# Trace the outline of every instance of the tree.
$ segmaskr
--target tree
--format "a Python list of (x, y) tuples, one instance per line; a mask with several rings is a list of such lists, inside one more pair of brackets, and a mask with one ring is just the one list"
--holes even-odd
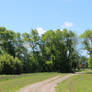
[(80, 59), (80, 68), (83, 68), (84, 69), (88, 67), (88, 58), (84, 56), (81, 56)]
[[(38, 67), (40, 67), (39, 64), (40, 57), (39, 56), (39, 44), (38, 46), (40, 38), (38, 34), (37, 30), (34, 30), (32, 29), (30, 34), (26, 33), (23, 33), (22, 37), (23, 35), (23, 39), (25, 43), (23, 44), (26, 44), (27, 48), (28, 46), (30, 50), (30, 61), (29, 59), (30, 63), (29, 61), (30, 66), (28, 67), (32, 67), (30, 68), (34, 71), (39, 71)], [(36, 69), (33, 69), (34, 68)], [(31, 70), (30, 69), (30, 71), (31, 71)]]
[(15, 44), (14, 42), (15, 50), (15, 57), (18, 57), (21, 61), (25, 61), (25, 60), (27, 56), (27, 49), (24, 45), (24, 42), (22, 38), (22, 36), (19, 32), (15, 34)]
[(89, 55), (89, 61), (88, 59), (89, 63), (89, 65), (88, 63), (89, 67), (91, 67), (91, 63), (92, 53), (92, 30), (87, 30), (82, 34), (80, 36), (82, 39), (82, 44), (84, 48), (83, 49), (87, 51)]
[[(1, 41), (0, 39), (1, 49), (2, 54), (3, 53), (7, 53), (11, 55), (15, 56), (15, 54), (14, 51), (15, 53), (14, 49), (15, 51), (14, 44), (15, 36), (15, 32), (14, 32), (10, 30), (5, 29), (7, 28), (2, 27), (0, 29), (0, 37)], [(11, 48), (10, 49), (10, 47), (11, 47)]]
[(92, 53), (92, 30), (87, 30), (82, 34), (81, 33), (80, 37), (82, 40), (82, 44), (84, 47), (84, 49), (88, 51), (89, 55)]
[[(51, 64), (52, 66), (52, 68), (50, 68), (51, 69), (55, 71), (63, 72), (67, 72), (72, 71), (72, 66), (75, 61), (76, 61), (75, 59), (77, 58), (78, 54), (79, 53), (75, 53), (76, 51), (76, 47), (75, 49), (77, 41), (75, 34), (71, 31), (67, 31), (65, 28), (63, 31), (57, 30), (56, 31), (50, 30), (46, 32), (46, 33), (42, 35), (42, 43), (44, 43), (43, 48), (41, 51), (42, 51), (42, 57), (44, 57), (44, 63), (47, 64)], [(76, 64), (78, 64), (77, 61)], [(49, 68), (46, 68), (48, 69), (49, 69)], [(49, 71), (51, 70), (47, 70)], [(74, 69), (74, 66), (73, 67)]]

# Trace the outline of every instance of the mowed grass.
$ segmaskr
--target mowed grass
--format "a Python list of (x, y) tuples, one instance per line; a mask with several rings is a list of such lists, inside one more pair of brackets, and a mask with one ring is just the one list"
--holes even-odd
[(0, 75), (0, 92), (18, 92), (16, 91), (23, 87), (27, 85), (32, 84), (37, 82), (42, 81), (47, 79), (58, 75), (62, 75), (63, 77), (63, 74), (57, 73), (33, 73), (31, 74), (14, 75)]
[(56, 88), (56, 91), (59, 92), (92, 92), (92, 72), (88, 72), (80, 75), (76, 75), (66, 80), (61, 83), (58, 84)]

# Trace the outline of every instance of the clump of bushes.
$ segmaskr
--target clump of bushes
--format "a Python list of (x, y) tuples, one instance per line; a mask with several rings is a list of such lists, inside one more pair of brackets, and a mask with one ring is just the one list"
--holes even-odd
[(10, 54), (3, 54), (5, 55), (1, 55), (0, 58), (0, 73), (3, 74), (18, 74), (22, 73), (23, 68), (23, 64), (22, 63), (18, 58), (13, 58), (15, 57), (8, 55)]

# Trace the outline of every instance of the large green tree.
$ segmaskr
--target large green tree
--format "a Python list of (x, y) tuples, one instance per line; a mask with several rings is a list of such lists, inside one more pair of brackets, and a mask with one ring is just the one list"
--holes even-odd
[[(43, 47), (42, 54), (45, 59), (44, 58), (45, 65), (46, 63), (48, 67), (49, 65), (50, 64), (50, 69), (51, 69), (55, 71), (65, 72), (72, 71), (72, 67), (74, 67), (73, 64), (76, 60), (74, 59), (77, 59), (78, 55), (78, 53), (76, 53), (76, 47), (75, 49), (77, 41), (76, 36), (72, 31), (67, 31), (65, 28), (63, 31), (57, 30), (56, 31), (50, 30), (46, 32), (46, 33), (42, 35), (42, 42), (44, 43)], [(51, 67), (52, 65), (52, 69)], [(48, 69), (49, 69), (49, 68), (46, 68)]]
[(83, 49), (87, 51), (89, 55), (89, 67), (91, 67), (92, 65), (92, 58), (91, 60), (92, 56), (92, 30), (87, 30), (82, 34), (80, 36), (82, 40)]
[(14, 45), (15, 37), (15, 32), (14, 32), (10, 30), (8, 30), (4, 27), (0, 27), (0, 45), (1, 53), (7, 53), (11, 55), (15, 56), (15, 49)]
[(24, 42), (24, 45), (29, 48), (30, 52), (30, 59), (28, 64), (29, 64), (30, 71), (34, 71), (32, 72), (36, 71), (40, 71), (39, 68), (40, 68), (39, 61), (40, 63), (39, 50), (39, 43), (40, 37), (37, 31), (38, 30), (32, 29), (30, 34), (26, 33), (24, 33), (22, 34)]
[(81, 33), (80, 38), (82, 38), (82, 42), (84, 49), (88, 51), (89, 55), (92, 53), (92, 30), (86, 30), (82, 35)]

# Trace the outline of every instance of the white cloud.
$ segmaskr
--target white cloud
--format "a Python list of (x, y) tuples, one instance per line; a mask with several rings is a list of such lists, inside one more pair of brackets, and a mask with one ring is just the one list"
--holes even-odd
[(41, 35), (43, 34), (47, 31), (40, 27), (38, 28), (36, 28), (40, 36)]
[(60, 31), (63, 31), (63, 29), (60, 29)]
[(65, 23), (64, 21), (63, 27), (67, 28), (68, 27), (69, 28), (73, 26), (73, 23), (71, 22), (66, 21)]

